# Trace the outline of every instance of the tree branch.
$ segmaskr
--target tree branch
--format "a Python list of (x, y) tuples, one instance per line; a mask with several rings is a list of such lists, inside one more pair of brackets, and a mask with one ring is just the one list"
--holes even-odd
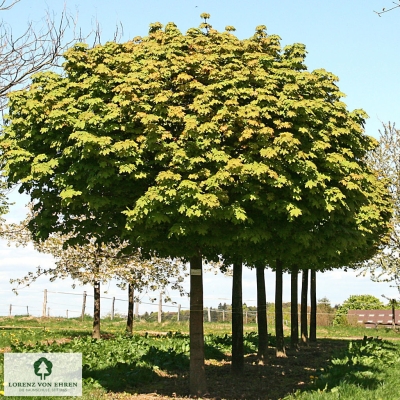
[(394, 5), (395, 3), (395, 6), (389, 9), (383, 8), (381, 12), (374, 11), (380, 18), (382, 13), (383, 14), (393, 10), (400, 7), (400, 3), (393, 2)]
[[(0, 113), (5, 109), (7, 101), (6, 96), (13, 89), (18, 88), (23, 89), (26, 85), (29, 78), (33, 73), (53, 67), (58, 66), (57, 61), (62, 54), (72, 43), (76, 42), (78, 37), (75, 33), (76, 22), (74, 18), (66, 13), (65, 8), (58, 20), (49, 11), (44, 19), (42, 27), (37, 27), (30, 21), (23, 34), (15, 35), (11, 27), (3, 21), (0, 22)], [(8, 10), (21, 0), (15, 0), (8, 4), (6, 0), (0, 1), (0, 11)], [(65, 40), (66, 33), (73, 26), (73, 34), (71, 40)]]
[(11, 1), (7, 6), (7, 0), (4, 0), (0, 1), (0, 11), (5, 11), (11, 9), (14, 5), (20, 1), (21, 0), (15, 0)]

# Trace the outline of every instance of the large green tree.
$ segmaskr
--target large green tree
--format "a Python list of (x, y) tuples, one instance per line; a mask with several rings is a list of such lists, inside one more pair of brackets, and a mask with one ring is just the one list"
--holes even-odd
[(191, 364), (190, 368), (191, 394), (206, 393), (203, 338), (202, 259), (215, 260), (219, 255), (252, 265), (256, 262), (286, 269), (302, 256), (315, 265), (323, 248), (329, 256), (378, 240), (384, 233), (387, 210), (384, 187), (364, 162), (364, 155), (376, 143), (363, 132), (364, 112), (348, 112), (334, 75), (324, 70), (308, 71), (304, 63), (306, 51), (304, 45), (296, 44), (281, 49), (277, 35), (267, 35), (265, 26), (258, 26), (252, 38), (241, 40), (232, 34), (233, 27), (219, 33), (207, 23), (208, 15), (204, 13), (205, 22), (198, 28), (191, 28), (183, 35), (174, 24), (151, 24), (148, 36), (122, 44), (110, 43), (90, 49), (84, 45), (77, 45), (65, 54), (64, 74), (44, 73), (35, 76), (29, 90), (16, 92), (10, 96), (10, 112), (1, 142), (9, 183), (21, 183), (21, 191), (31, 194), (36, 214), (29, 226), (36, 238), (45, 238), (55, 232), (74, 234), (69, 242), (83, 244), (89, 235), (100, 243), (126, 238), (131, 246), (166, 257), (184, 257), (191, 263)]

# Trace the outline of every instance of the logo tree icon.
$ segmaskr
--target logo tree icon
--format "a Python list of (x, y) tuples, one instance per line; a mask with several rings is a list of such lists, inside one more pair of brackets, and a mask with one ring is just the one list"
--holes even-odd
[(34, 364), (34, 371), (36, 375), (41, 377), (41, 380), (45, 380), (47, 375), (48, 377), (52, 372), (52, 368), (53, 364), (48, 360), (44, 357), (40, 357)]

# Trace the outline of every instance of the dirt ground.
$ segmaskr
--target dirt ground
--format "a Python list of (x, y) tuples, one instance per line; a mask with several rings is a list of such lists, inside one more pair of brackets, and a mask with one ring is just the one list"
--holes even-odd
[[(348, 340), (338, 339), (319, 339), (317, 343), (302, 348), (298, 351), (287, 349), (287, 358), (275, 358), (274, 349), (270, 348), (270, 356), (267, 365), (258, 365), (255, 353), (245, 357), (245, 367), (243, 375), (238, 378), (233, 378), (230, 372), (230, 360), (219, 361), (211, 360), (206, 360), (206, 373), (209, 393), (201, 398), (217, 400), (232, 400), (237, 399), (244, 400), (278, 400), (299, 389), (303, 389), (311, 382), (317, 371), (327, 365), (329, 361), (338, 351), (347, 347)], [(107, 397), (111, 400), (123, 399), (148, 400), (153, 399), (162, 400), (174, 398), (179, 399), (189, 398), (189, 379), (187, 374), (171, 375), (160, 373), (156, 381), (135, 387), (123, 393), (109, 393)]]

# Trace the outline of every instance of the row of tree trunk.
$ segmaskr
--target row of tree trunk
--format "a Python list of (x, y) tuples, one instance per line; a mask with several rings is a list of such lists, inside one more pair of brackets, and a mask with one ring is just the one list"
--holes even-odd
[[(101, 338), (100, 331), (100, 313), (101, 309), (100, 298), (100, 282), (96, 281), (93, 285), (94, 293), (94, 313), (92, 334), (92, 338), (99, 339)], [(134, 291), (133, 287), (130, 283), (128, 286), (128, 313), (126, 329), (126, 333), (133, 334), (134, 305)]]
[[(242, 374), (244, 365), (243, 328), (242, 289), (242, 263), (233, 263), (232, 310), (232, 374)], [(315, 270), (302, 269), (301, 297), (300, 318), (300, 343), (305, 344), (316, 341), (316, 311), (317, 306), (316, 295), (316, 274)], [(259, 363), (263, 364), (266, 362), (268, 354), (268, 334), (266, 294), (265, 288), (264, 265), (256, 265), (257, 296), (258, 328), (259, 345), (258, 348), (258, 357)], [(276, 357), (286, 357), (286, 351), (284, 341), (282, 302), (283, 286), (283, 266), (281, 261), (277, 260), (275, 267), (276, 275), (275, 300), (275, 321), (276, 343)], [(298, 277), (299, 270), (297, 266), (293, 266), (291, 272), (291, 348), (298, 350), (299, 346)], [(311, 282), (310, 286), (311, 300), (310, 330), (308, 335), (308, 319), (307, 315), (308, 311), (307, 301), (309, 284), (309, 275), (311, 275)]]
[[(193, 257), (191, 261), (190, 332), (190, 378), (191, 394), (199, 394), (207, 392), (204, 362), (203, 300), (202, 267), (202, 257)], [(232, 374), (237, 375), (242, 374), (244, 369), (243, 319), (242, 281), (242, 260), (238, 259), (233, 265), (232, 302)], [(310, 341), (316, 341), (316, 274), (314, 270), (302, 269), (300, 320), (300, 339), (302, 344), (306, 344)], [(258, 329), (259, 342), (258, 347), (258, 359), (260, 364), (266, 364), (268, 356), (268, 333), (266, 293), (265, 286), (264, 265), (260, 264), (256, 266)], [(284, 340), (282, 302), (283, 286), (283, 266), (281, 261), (277, 260), (275, 267), (276, 274), (275, 305), (276, 357), (286, 357), (286, 352)], [(292, 266), (291, 274), (291, 349), (299, 349), (298, 298), (298, 276), (299, 270), (297, 266)], [(94, 282), (94, 316), (92, 338), (100, 338), (100, 282)], [(128, 314), (126, 332), (133, 334), (134, 296), (133, 286), (129, 285), (128, 290)], [(308, 293), (309, 271), (311, 276), (311, 296), (310, 335), (308, 335), (307, 301)]]

